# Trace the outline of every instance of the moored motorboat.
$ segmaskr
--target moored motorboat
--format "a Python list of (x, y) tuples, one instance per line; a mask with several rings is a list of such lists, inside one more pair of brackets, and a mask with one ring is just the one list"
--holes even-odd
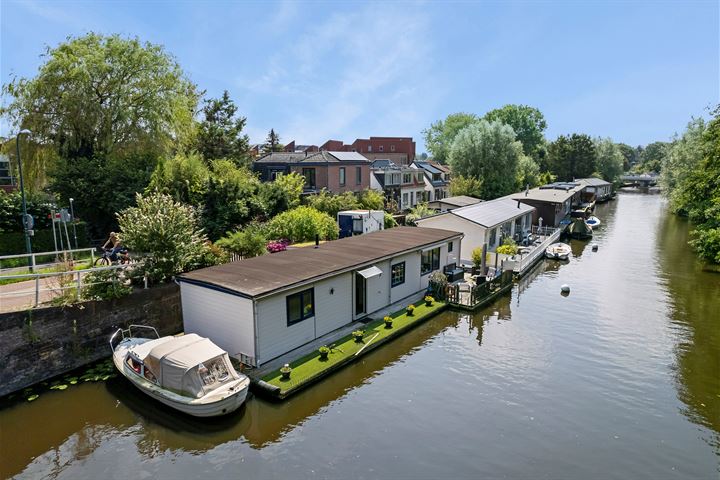
[[(121, 374), (147, 395), (171, 407), (193, 416), (206, 417), (225, 415), (238, 409), (246, 399), (250, 382), (249, 378), (235, 371), (226, 352), (208, 339), (194, 334), (160, 337), (153, 327), (132, 325), (127, 329), (118, 329), (110, 339), (114, 364)], [(153, 332), (157, 338), (151, 339), (133, 336), (133, 332), (141, 329)]]
[(600, 226), (602, 223), (598, 217), (594, 216), (591, 216), (586, 220), (586, 224), (590, 226), (590, 227), (594, 229)]
[(568, 227), (568, 231), (569, 235), (573, 238), (582, 239), (588, 239), (592, 237), (592, 227), (586, 223), (585, 219), (581, 218), (575, 218), (572, 222)]
[(559, 243), (552, 244), (546, 248), (545, 254), (547, 258), (561, 260), (567, 260), (571, 254), (571, 247), (564, 243)]

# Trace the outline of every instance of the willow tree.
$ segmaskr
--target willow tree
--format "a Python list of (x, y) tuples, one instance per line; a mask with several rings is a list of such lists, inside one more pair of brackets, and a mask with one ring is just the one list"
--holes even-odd
[[(158, 158), (179, 146), (191, 145), (195, 123), (193, 119), (199, 96), (195, 85), (189, 81), (174, 58), (161, 46), (113, 35), (90, 33), (81, 37), (70, 37), (55, 48), (47, 48), (43, 56), (45, 60), (34, 78), (15, 78), (3, 87), (3, 93), (11, 99), (1, 113), (17, 128), (31, 129), (34, 142), (53, 149), (59, 158), (51, 173), (51, 187), (63, 201), (75, 197), (75, 208), (81, 216), (104, 227), (113, 222), (114, 212), (134, 201), (134, 193), (143, 190)], [(113, 192), (109, 199), (96, 196), (99, 189)]]
[(460, 131), (455, 138), (450, 149), (449, 162), (455, 175), (477, 178), (483, 182), (480, 188), (480, 198), (488, 200), (512, 193), (516, 191), (516, 179), (518, 164), (523, 154), (522, 144), (515, 139), (515, 133), (511, 127), (496, 121), (490, 122), (481, 120)]

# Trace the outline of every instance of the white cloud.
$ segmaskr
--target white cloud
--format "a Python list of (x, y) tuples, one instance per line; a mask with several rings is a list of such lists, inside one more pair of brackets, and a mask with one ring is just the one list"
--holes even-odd
[[(336, 13), (315, 24), (305, 24), (289, 42), (290, 46), (270, 57), (258, 76), (249, 80), (238, 80), (238, 86), (252, 94), (272, 97), (276, 106), (274, 127), (282, 133), (284, 141), (295, 140), (300, 143), (321, 143), (330, 138), (352, 141), (357, 136), (380, 135), (406, 135), (418, 130), (414, 124), (411, 131), (398, 131), (399, 126), (388, 122), (391, 118), (408, 127), (413, 119), (394, 113), (400, 110), (413, 112), (412, 102), (431, 102), (432, 94), (425, 98), (417, 98), (424, 92), (433, 92), (431, 72), (431, 47), (428, 40), (429, 18), (420, 11), (395, 5), (371, 4), (361, 10), (349, 13)], [(372, 124), (384, 130), (379, 132), (365, 131)], [(260, 130), (268, 130), (271, 126), (267, 125)]]

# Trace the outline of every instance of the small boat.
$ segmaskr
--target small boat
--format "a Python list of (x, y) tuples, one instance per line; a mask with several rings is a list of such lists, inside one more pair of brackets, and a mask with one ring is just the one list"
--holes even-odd
[(599, 227), (602, 223), (598, 217), (594, 216), (590, 216), (586, 221), (587, 224), (594, 229), (595, 228)]
[(554, 243), (547, 247), (545, 254), (547, 258), (561, 260), (567, 260), (571, 253), (571, 247), (564, 243)]
[(568, 228), (569, 235), (573, 238), (582, 239), (588, 239), (592, 237), (592, 227), (586, 223), (585, 219), (581, 218), (575, 218)]
[[(193, 416), (206, 417), (225, 415), (238, 409), (245, 402), (250, 382), (248, 377), (235, 371), (226, 352), (206, 338), (193, 334), (160, 337), (155, 328), (133, 324), (128, 329), (119, 329), (112, 335), (110, 342), (114, 363), (119, 372), (144, 393), (166, 405)], [(133, 332), (142, 329), (154, 333), (155, 339), (136, 337)]]

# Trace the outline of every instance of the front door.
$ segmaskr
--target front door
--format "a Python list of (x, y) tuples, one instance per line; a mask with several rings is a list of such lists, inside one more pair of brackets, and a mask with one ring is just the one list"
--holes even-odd
[(366, 280), (361, 274), (355, 273), (355, 315), (360, 315), (366, 313)]

